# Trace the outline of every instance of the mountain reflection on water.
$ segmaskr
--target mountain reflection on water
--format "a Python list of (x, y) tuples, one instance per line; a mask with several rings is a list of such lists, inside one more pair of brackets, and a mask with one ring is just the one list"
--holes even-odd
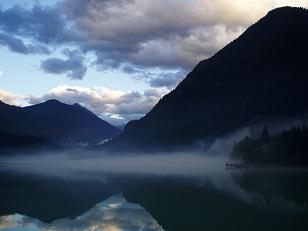
[[(179, 155), (161, 159), (136, 157), (137, 166), (127, 162), (129, 158), (124, 158), (117, 165), (115, 159), (98, 161), (80, 160), (84, 165), (74, 162), (55, 164), (56, 161), (44, 163), (40, 162), (30, 163), (1, 163), (0, 168), (0, 216), (18, 213), (28, 217), (37, 218), (36, 222), (48, 228), (53, 225), (71, 225), (71, 229), (62, 228), (65, 230), (72, 230), (79, 225), (94, 224), (81, 219), (80, 214), (89, 214), (94, 205), (104, 201), (104, 205), (108, 204), (113, 195), (124, 195), (114, 197), (125, 205), (136, 206), (141, 209), (132, 213), (123, 210), (108, 210), (113, 212), (113, 216), (122, 224), (123, 219), (127, 221), (128, 217), (136, 219), (130, 223), (141, 225), (136, 230), (198, 231), (211, 230), (219, 231), (232, 230), (242, 231), (279, 230), (306, 230), (308, 226), (308, 171), (304, 169), (243, 169), (225, 170), (223, 163), (215, 161), (210, 163), (208, 159), (196, 158), (198, 163), (188, 161), (186, 157), (181, 161)], [(107, 221), (107, 213), (100, 213), (97, 217), (90, 221)], [(116, 169), (127, 165), (131, 167), (117, 171)], [(131, 230), (118, 226), (118, 230)], [(114, 165), (111, 170), (110, 164)], [(62, 229), (58, 226), (57, 231)], [(101, 223), (106, 225), (111, 223)], [(141, 168), (137, 167), (142, 164)]]
[(125, 230), (126, 231), (164, 231), (144, 208), (137, 204), (133, 204), (126, 201), (122, 195), (116, 195), (96, 205), (85, 213), (73, 219), (58, 219), (50, 223), (45, 223), (33, 218), (17, 214), (13, 215), (8, 215), (0, 217), (0, 229), (9, 231), (10, 230), (18, 230), (22, 231), (27, 230), (73, 230), (77, 231), (86, 230), (119, 231)]

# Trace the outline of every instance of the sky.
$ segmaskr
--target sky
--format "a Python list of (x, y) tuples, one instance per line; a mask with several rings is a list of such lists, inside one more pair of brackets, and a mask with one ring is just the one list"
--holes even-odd
[(115, 125), (120, 125), (141, 117), (149, 111), (163, 96), (176, 87), (199, 62), (210, 57), (241, 34), (244, 30), (272, 9), (283, 6), (294, 6), (308, 8), (308, 0), (40, 0), (0, 0), (0, 100), (6, 103), (19, 106), (25, 106), (43, 102), (49, 99), (55, 99), (68, 104), (79, 103), (92, 111), (105, 120)]

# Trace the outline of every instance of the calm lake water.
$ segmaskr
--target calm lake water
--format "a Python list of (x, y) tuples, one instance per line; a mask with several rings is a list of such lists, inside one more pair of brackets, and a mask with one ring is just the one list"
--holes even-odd
[(28, 164), (24, 169), (24, 163), (1, 163), (0, 168), (0, 228), (9, 230), (8, 219), (22, 219), (15, 216), (3, 216), (17, 213), (26, 216), (28, 222), (39, 224), (50, 229), (51, 224), (58, 230), (79, 230), (77, 224), (88, 225), (109, 223), (103, 230), (111, 231), (132, 230), (202, 231), (207, 230), (307, 230), (308, 224), (308, 171), (291, 169), (285, 170), (227, 170), (222, 166), (214, 171), (197, 172), (189, 175), (187, 169), (183, 169), (183, 175), (179, 164), (177, 171), (169, 172), (164, 170), (161, 174), (157, 171), (143, 172), (134, 171), (118, 172), (90, 171), (86, 169), (70, 171), (68, 167), (54, 168), (49, 164), (38, 171), (35, 165)]

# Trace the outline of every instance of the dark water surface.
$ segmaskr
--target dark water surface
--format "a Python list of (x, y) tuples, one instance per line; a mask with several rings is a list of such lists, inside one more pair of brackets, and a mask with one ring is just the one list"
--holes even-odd
[(105, 200), (116, 194), (122, 193), (125, 199), (130, 202), (142, 206), (166, 231), (224, 230), (308, 230), (308, 170), (226, 170), (222, 168), (217, 172), (192, 176), (165, 174), (160, 175), (150, 174), (124, 173), (120, 174), (99, 172), (80, 172), (73, 177), (65, 176), (60, 177), (53, 174), (42, 175), (29, 172), (17, 171), (2, 166), (0, 173), (0, 216), (17, 213), (38, 219), (43, 222), (49, 223), (60, 218), (74, 218), (86, 212), (96, 204)]

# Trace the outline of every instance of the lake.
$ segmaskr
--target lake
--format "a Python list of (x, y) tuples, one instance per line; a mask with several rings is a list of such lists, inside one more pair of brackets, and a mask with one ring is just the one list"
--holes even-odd
[[(90, 160), (84, 157), (70, 160), (66, 158), (32, 158), (21, 161), (1, 161), (0, 168), (0, 229), (7, 230), (18, 230), (15, 225), (22, 220), (22, 225), (28, 225), (29, 230), (45, 230), (49, 229), (64, 230), (89, 230), (95, 226), (99, 230), (113, 231), (136, 230), (198, 231), (213, 230), (307, 230), (308, 224), (308, 172), (304, 169), (238, 169), (228, 170), (224, 168), (223, 162), (199, 156), (179, 155), (173, 155), (166, 157), (139, 156), (125, 157), (111, 157), (106, 159), (98, 157)], [(133, 159), (133, 163), (129, 163), (129, 159)], [(125, 162), (128, 168), (124, 170)], [(20, 215), (8, 216), (16, 213)], [(191, 158), (195, 160), (190, 162)]]

